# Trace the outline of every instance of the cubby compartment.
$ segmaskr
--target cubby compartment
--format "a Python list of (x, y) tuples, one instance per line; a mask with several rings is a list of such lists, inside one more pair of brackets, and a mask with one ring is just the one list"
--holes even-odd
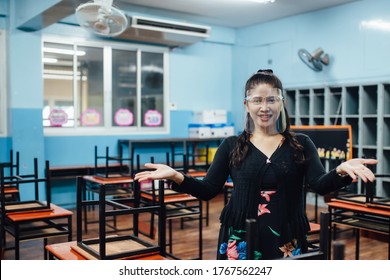
[(385, 106), (384, 107), (384, 115), (390, 117), (390, 106), (387, 105), (390, 104), (390, 84), (384, 84), (384, 102)]
[(362, 145), (365, 146), (376, 146), (377, 144), (377, 119), (375, 118), (366, 118), (364, 119), (363, 120), (363, 126), (362, 131), (363, 135), (362, 140), (363, 141)]
[(296, 91), (294, 90), (287, 90), (286, 93), (286, 97), (285, 95), (286, 101), (286, 107), (289, 113), (290, 117), (295, 116), (296, 112)]
[(324, 91), (326, 91), (322, 88), (320, 89), (314, 89), (313, 92), (313, 100), (312, 104), (313, 108), (312, 114), (313, 112), (314, 117), (323, 116), (324, 114), (324, 103), (325, 105), (324, 98)]
[(330, 88), (329, 109), (330, 107), (329, 112), (331, 116), (337, 115), (341, 115), (342, 109), (342, 97), (341, 99), (342, 93), (342, 88), (340, 87), (333, 87), (335, 88)]
[[(362, 151), (362, 157), (366, 158), (371, 159), (377, 158), (376, 153), (376, 149), (366, 148), (365, 147)], [(376, 165), (369, 166), (375, 171), (372, 172), (376, 173), (376, 169)]]
[(357, 86), (348, 86), (350, 87), (346, 87), (346, 115), (358, 115), (359, 113), (359, 87)]
[(390, 117), (386, 117), (384, 118), (383, 135), (383, 146), (389, 148), (390, 150)]
[(299, 112), (301, 116), (306, 116), (308, 117), (310, 113), (310, 92), (307, 88), (307, 90), (299, 90), (299, 108), (300, 112)]
[(346, 118), (346, 123), (349, 125), (351, 125), (352, 131), (352, 142), (353, 146), (357, 145), (359, 144), (358, 137), (359, 130), (358, 125), (358, 121), (359, 121), (357, 117), (353, 117), (355, 118)]
[(313, 122), (313, 125), (324, 125), (324, 118), (322, 117), (314, 117), (313, 120), (314, 124)]
[(381, 173), (386, 174), (390, 174), (390, 149), (387, 149), (383, 151), (383, 172)]
[(334, 116), (336, 117), (331, 117), (330, 120), (330, 124), (333, 125), (342, 125), (342, 123), (341, 116)]
[(377, 115), (378, 97), (377, 90), (378, 92), (378, 86), (376, 85), (369, 85), (365, 86), (362, 86), (362, 112), (361, 112), (363, 116), (366, 115)]
[(302, 117), (300, 118), (301, 122), (301, 125), (309, 125), (309, 117)]

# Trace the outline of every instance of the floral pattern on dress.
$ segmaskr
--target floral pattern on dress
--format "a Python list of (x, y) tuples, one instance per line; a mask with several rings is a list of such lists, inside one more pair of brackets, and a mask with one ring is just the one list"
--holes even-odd
[[(247, 244), (245, 240), (245, 235), (246, 231), (244, 230), (235, 230), (231, 227), (229, 230), (231, 233), (228, 242), (221, 243), (219, 250), (220, 254), (224, 255), (226, 254), (228, 260), (245, 260), (247, 259), (246, 255), (247, 251)], [(256, 260), (261, 259), (261, 253), (255, 250), (254, 255), (254, 259)]]
[(292, 243), (290, 242), (289, 242), (285, 244), (281, 247), (278, 248), (283, 252), (283, 257), (285, 258), (294, 256), (302, 254), (301, 253), (301, 249), (299, 248), (297, 248), (297, 241), (295, 238)]
[[(264, 214), (269, 214), (272, 212), (267, 208), (268, 204), (259, 204), (258, 207), (258, 216), (260, 216)], [(267, 202), (270, 202), (271, 198), (270, 196), (276, 193), (276, 191), (261, 191), (260, 194), (260, 196), (264, 198)]]

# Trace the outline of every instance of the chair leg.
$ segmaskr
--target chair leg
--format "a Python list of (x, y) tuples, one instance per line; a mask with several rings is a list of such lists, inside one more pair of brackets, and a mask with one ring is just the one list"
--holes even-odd
[(172, 221), (171, 219), (167, 222), (169, 222), (169, 251), (172, 255), (173, 248), (172, 241)]
[(47, 243), (48, 245), (48, 240), (49, 239), (45, 238), (43, 240), (43, 250), (44, 260), (48, 260), (48, 257), (46, 249), (45, 250)]

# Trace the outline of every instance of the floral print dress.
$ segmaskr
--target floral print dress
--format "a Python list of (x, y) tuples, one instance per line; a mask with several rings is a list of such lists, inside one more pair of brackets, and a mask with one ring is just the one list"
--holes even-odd
[[(280, 225), (280, 200), (277, 190), (261, 190), (259, 194), (259, 201), (257, 213), (256, 231), (257, 231), (255, 243), (254, 254), (254, 259), (277, 259), (302, 254), (298, 243), (296, 239), (292, 240), (285, 244), (281, 244), (280, 237), (281, 226)], [(223, 227), (221, 231), (218, 256), (218, 259), (239, 260), (246, 260), (246, 230), (231, 227)]]
[[(301, 244), (297, 239), (293, 239), (288, 242), (283, 243), (281, 238), (282, 220), (282, 201), (281, 196), (278, 191), (276, 174), (273, 169), (266, 166), (263, 174), (262, 183), (258, 195), (257, 215), (255, 231), (256, 230), (254, 245), (254, 259), (261, 259), (265, 260), (274, 259), (278, 259), (301, 254)], [(219, 247), (217, 259), (227, 259), (231, 260), (246, 259), (246, 229), (223, 226), (222, 225), (219, 238)], [(283, 138), (278, 148), (279, 149), (284, 140)]]

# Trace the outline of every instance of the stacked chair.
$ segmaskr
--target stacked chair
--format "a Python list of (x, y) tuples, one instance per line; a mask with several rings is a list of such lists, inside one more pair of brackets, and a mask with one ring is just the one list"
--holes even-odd
[[(0, 164), (1, 203), (1, 243), (2, 249), (12, 249), (7, 247), (6, 235), (10, 235), (14, 237), (14, 241), (15, 259), (20, 259), (20, 242), (22, 241), (43, 238), (45, 247), (48, 241), (48, 238), (63, 235), (67, 236), (69, 241), (72, 239), (72, 212), (57, 206), (51, 203), (51, 194), (49, 170), (49, 162), (45, 161), (45, 175), (43, 178), (39, 177), (38, 165), (38, 161), (35, 157), (33, 166), (34, 172), (31, 174), (20, 174), (19, 161), (19, 157), (17, 153), (17, 159), (15, 164), (12, 162)], [(17, 199), (10, 201), (6, 199), (7, 189), (15, 189), (19, 191), (23, 188), (32, 190), (34, 194), (34, 198), (29, 200), (22, 200), (18, 194)], [(41, 198), (43, 192), (45, 199)], [(44, 254), (45, 259), (48, 257)]]

